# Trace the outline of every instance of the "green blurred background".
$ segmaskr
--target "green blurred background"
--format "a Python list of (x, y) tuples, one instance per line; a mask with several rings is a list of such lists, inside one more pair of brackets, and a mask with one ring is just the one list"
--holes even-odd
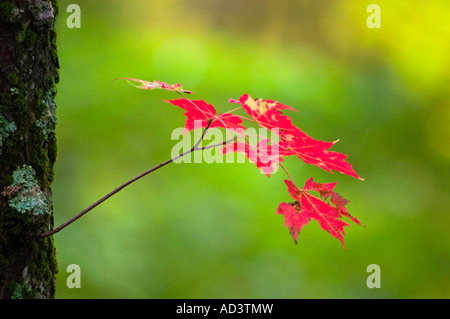
[[(55, 236), (59, 263), (56, 298), (450, 298), (449, 184), (450, 136), (450, 3), (446, 1), (377, 1), (381, 9), (381, 29), (369, 29), (366, 24), (368, 1), (234, 1), (226, 0), (100, 1), (61, 1), (57, 25), (61, 80), (58, 86), (58, 158), (54, 186), (55, 225), (59, 225), (125, 181), (169, 158), (174, 142), (170, 138), (173, 129), (184, 125), (183, 111), (160, 100), (178, 98), (173, 92), (137, 90), (123, 81), (111, 81), (119, 76), (178, 83), (197, 93), (192, 97), (208, 101), (221, 113), (235, 107), (226, 102), (244, 93), (282, 102), (299, 110), (289, 113), (294, 123), (316, 139), (331, 141), (341, 139), (332, 149), (349, 155), (348, 160), (365, 182), (339, 173), (331, 174), (293, 158), (286, 159), (286, 167), (300, 186), (310, 177), (320, 182), (337, 182), (336, 191), (350, 200), (348, 210), (366, 225), (346, 227), (346, 250), (314, 221), (302, 230), (296, 247), (280, 215), (275, 215), (279, 202), (291, 200), (283, 181), (285, 174), (281, 171), (267, 179), (253, 164), (172, 164), (136, 182)], [(81, 6), (81, 29), (68, 29), (66, 7), (73, 2)], [(68, 289), (66, 266), (77, 263), (81, 268), (81, 289)], [(368, 289), (366, 266), (377, 263), (381, 269), (381, 289)]]

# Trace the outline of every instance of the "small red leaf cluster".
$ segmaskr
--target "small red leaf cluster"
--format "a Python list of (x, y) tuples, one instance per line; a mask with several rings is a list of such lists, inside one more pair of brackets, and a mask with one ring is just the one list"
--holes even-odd
[[(284, 216), (285, 225), (289, 230), (296, 244), (301, 230), (312, 219), (316, 220), (322, 229), (328, 232), (334, 237), (340, 240), (344, 248), (344, 227), (350, 225), (341, 218), (346, 217), (356, 223), (362, 225), (359, 221), (349, 213), (346, 207), (348, 201), (333, 190), (337, 183), (315, 183), (311, 177), (302, 189), (298, 188), (282, 165), (283, 158), (289, 156), (296, 156), (305, 163), (314, 165), (331, 173), (335, 171), (360, 179), (352, 167), (346, 160), (347, 155), (329, 150), (338, 141), (332, 142), (321, 141), (312, 138), (292, 123), (292, 119), (288, 116), (283, 114), (283, 110), (297, 111), (291, 107), (275, 101), (266, 99), (254, 99), (246, 93), (237, 100), (232, 98), (228, 102), (240, 105), (237, 109), (217, 115), (216, 108), (202, 100), (191, 100), (185, 97), (182, 93), (193, 93), (182, 89), (181, 84), (171, 85), (157, 81), (150, 82), (131, 78), (124, 78), (129, 81), (138, 83), (137, 87), (143, 89), (163, 89), (176, 92), (183, 97), (176, 100), (164, 101), (183, 109), (186, 117), (185, 132), (200, 128), (193, 125), (200, 122), (202, 127), (213, 127), (236, 130), (242, 133), (246, 128), (242, 124), (243, 118), (257, 123), (261, 127), (270, 130), (278, 135), (278, 142), (262, 137), (256, 146), (249, 143), (244, 134), (240, 137), (243, 141), (236, 140), (223, 146), (222, 153), (237, 152), (244, 153), (261, 171), (269, 177), (278, 166), (282, 166), (290, 179), (285, 180), (289, 193), (295, 202), (290, 203), (281, 203), (276, 213)], [(250, 118), (230, 114), (238, 109), (243, 109)], [(310, 192), (316, 192), (319, 196), (311, 195)], [(276, 146), (276, 153), (273, 148), (268, 146)]]
[[(289, 230), (296, 244), (299, 232), (312, 219), (316, 220), (323, 230), (327, 231), (334, 237), (340, 240), (345, 249), (343, 236), (345, 235), (344, 226), (350, 225), (341, 219), (344, 216), (349, 218), (354, 222), (361, 225), (358, 219), (350, 215), (345, 206), (349, 202), (333, 190), (336, 183), (325, 183), (323, 184), (314, 182), (311, 177), (301, 190), (291, 180), (285, 180), (289, 193), (296, 202), (290, 203), (281, 203), (278, 208), (277, 214), (284, 215), (285, 225)], [(331, 204), (316, 196), (310, 194), (309, 191), (315, 191), (324, 199), (330, 198)]]
[(230, 100), (241, 104), (243, 108), (251, 117), (255, 121), (262, 127), (269, 129), (279, 129), (280, 145), (280, 154), (282, 157), (295, 155), (306, 163), (315, 165), (330, 172), (336, 171), (358, 178), (360, 178), (353, 169), (351, 165), (345, 161), (346, 155), (328, 150), (336, 143), (334, 142), (326, 142), (313, 139), (292, 123), (291, 119), (287, 116), (282, 114), (281, 110), (286, 109), (295, 111), (293, 108), (272, 100), (252, 99), (249, 95), (245, 94), (238, 101)]

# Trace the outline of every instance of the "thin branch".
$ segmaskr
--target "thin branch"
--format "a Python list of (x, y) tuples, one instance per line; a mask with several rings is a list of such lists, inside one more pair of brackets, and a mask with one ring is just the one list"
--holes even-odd
[(209, 145), (208, 145), (204, 147), (200, 148), (200, 150), (204, 150), (220, 146), (227, 144), (233, 141), (236, 141), (238, 137), (236, 135), (234, 138), (224, 141), (220, 143)]
[(166, 165), (192, 152), (203, 149), (204, 148), (198, 148), (199, 143), (200, 144), (204, 137), (212, 122), (212, 119), (210, 119), (207, 126), (203, 132), (202, 136), (192, 148), (170, 159), (165, 161), (128, 181), (112, 191), (76, 215), (61, 225), (57, 227), (50, 231), (40, 234), (33, 234), (34, 236), (42, 238), (50, 236), (60, 231), (90, 211), (94, 208), (101, 204), (114, 195), (129, 185), (145, 176)]
[(198, 148), (198, 146), (203, 140), (206, 134), (206, 133), (210, 127), (213, 121), (213, 119), (209, 119), (208, 122), (208, 123), (203, 132), (201, 137), (200, 138), (193, 147), (192, 150), (192, 151), (199, 150), (202, 148)]

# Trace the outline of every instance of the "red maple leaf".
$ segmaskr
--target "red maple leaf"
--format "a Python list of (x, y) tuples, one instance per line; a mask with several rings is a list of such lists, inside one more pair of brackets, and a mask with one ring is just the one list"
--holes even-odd
[[(131, 78), (118, 78), (113, 80), (121, 79), (125, 79), (132, 85), (138, 88), (151, 90), (152, 89), (163, 89), (171, 91), (180, 92), (190, 94), (194, 93), (192, 91), (184, 90), (180, 84), (168, 84), (164, 82), (158, 81), (149, 82), (149, 81)], [(138, 84), (131, 83), (134, 82)]]
[[(359, 221), (349, 213), (345, 207), (348, 201), (332, 190), (337, 183), (315, 183), (311, 177), (306, 183), (303, 189), (299, 189), (291, 180), (285, 180), (289, 193), (296, 202), (290, 203), (281, 203), (278, 208), (277, 213), (284, 215), (285, 224), (288, 228), (296, 244), (297, 244), (298, 235), (303, 227), (313, 218), (318, 222), (322, 229), (327, 231), (334, 237), (340, 240), (344, 248), (344, 227), (350, 225), (341, 219), (344, 215), (356, 223), (362, 225)], [(309, 194), (310, 191), (316, 191), (323, 199), (331, 198), (331, 204), (313, 195)]]
[(282, 114), (280, 110), (286, 109), (296, 111), (296, 110), (286, 105), (280, 103), (276, 101), (268, 100), (257, 99), (255, 100), (247, 94), (243, 94), (239, 100), (230, 99), (229, 102), (241, 104), (245, 112), (262, 127), (269, 128), (267, 129), (277, 128), (284, 131), (297, 130), (299, 129), (293, 125), (290, 118), (287, 116)]
[[(190, 100), (182, 98), (174, 100), (166, 101), (187, 111), (183, 114), (186, 115), (185, 132), (202, 127), (207, 127), (210, 119), (213, 119), (210, 128), (217, 127), (228, 129), (233, 129), (239, 132), (245, 130), (245, 127), (241, 125), (242, 119), (238, 116), (227, 113), (222, 113), (216, 116), (216, 111), (212, 105), (202, 100)], [(195, 123), (200, 120), (201, 126), (196, 128)]]
[(360, 179), (349, 163), (344, 160), (348, 157), (344, 154), (328, 150), (337, 142), (327, 142), (314, 139), (293, 124), (290, 117), (282, 114), (281, 110), (287, 109), (295, 111), (295, 109), (276, 101), (251, 98), (248, 94), (243, 94), (239, 100), (230, 99), (230, 102), (241, 104), (244, 110), (262, 127), (270, 129), (278, 129), (278, 134), (280, 137), (280, 156), (288, 156), (295, 155), (306, 163), (315, 165), (329, 172), (333, 171), (337, 171)]
[(328, 150), (337, 142), (327, 142), (314, 139), (308, 136), (300, 137), (294, 135), (290, 133), (280, 136), (280, 156), (286, 156), (295, 155), (307, 164), (312, 164), (321, 168), (329, 172), (337, 171), (350, 176), (361, 179), (354, 170), (351, 165), (346, 161), (347, 155), (338, 152), (330, 151)]
[(245, 141), (245, 143), (236, 141), (233, 143), (226, 143), (222, 150), (223, 154), (231, 152), (237, 152), (244, 153), (248, 159), (252, 161), (260, 169), (262, 173), (269, 177), (278, 166), (278, 164), (284, 160), (279, 156), (278, 147), (273, 147), (269, 145), (270, 139), (261, 139), (256, 146), (251, 145)]

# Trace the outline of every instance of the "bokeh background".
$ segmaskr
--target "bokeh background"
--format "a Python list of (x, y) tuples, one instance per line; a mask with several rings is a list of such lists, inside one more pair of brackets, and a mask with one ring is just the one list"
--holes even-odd
[[(313, 220), (299, 235), (299, 243), (296, 247), (280, 215), (275, 215), (279, 202), (291, 200), (283, 181), (285, 174), (281, 171), (267, 179), (253, 164), (171, 164), (133, 184), (55, 236), (58, 255), (57, 298), (450, 298), (449, 186), (450, 134), (450, 26), (448, 1), (376, 1), (381, 9), (381, 29), (369, 29), (366, 24), (368, 1), (267, 1), (194, 0), (136, 1), (63, 1), (57, 21), (61, 81), (57, 88), (59, 153), (54, 186), (55, 226), (62, 223), (122, 183), (170, 157), (174, 142), (170, 139), (173, 129), (184, 125), (183, 111), (161, 100), (178, 98), (173, 92), (139, 90), (114, 78), (129, 77), (178, 83), (195, 92), (194, 98), (207, 100), (221, 113), (232, 108), (227, 100), (244, 94), (276, 100), (299, 110), (288, 114), (296, 125), (315, 138), (330, 141), (341, 139), (332, 149), (349, 155), (348, 159), (364, 182), (339, 173), (331, 174), (293, 158), (286, 159), (286, 167), (300, 186), (310, 177), (320, 182), (337, 182), (336, 191), (350, 200), (348, 210), (367, 226), (346, 226), (346, 250)], [(68, 29), (66, 7), (73, 2), (81, 7), (81, 29)], [(77, 263), (81, 268), (81, 289), (68, 289), (66, 266)], [(366, 266), (377, 263), (381, 269), (381, 288), (368, 289)]]

